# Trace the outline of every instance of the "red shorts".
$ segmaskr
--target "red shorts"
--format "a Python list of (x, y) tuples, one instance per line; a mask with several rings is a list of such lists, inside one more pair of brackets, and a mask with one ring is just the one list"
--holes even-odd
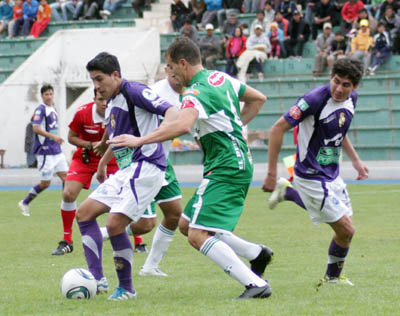
[[(66, 181), (76, 181), (81, 183), (84, 185), (84, 189), (89, 189), (93, 176), (97, 171), (98, 166), (98, 162), (91, 162), (85, 165), (81, 159), (73, 159), (71, 163), (67, 174)], [(118, 166), (115, 164), (109, 164), (107, 167), (107, 176), (113, 174), (119, 170)]]

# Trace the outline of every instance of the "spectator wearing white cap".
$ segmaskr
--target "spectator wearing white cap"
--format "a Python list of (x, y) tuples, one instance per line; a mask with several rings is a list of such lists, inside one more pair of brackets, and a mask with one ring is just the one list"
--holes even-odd
[(202, 62), (204, 67), (210, 70), (215, 69), (215, 63), (219, 56), (220, 43), (220, 39), (214, 33), (214, 25), (210, 23), (205, 25), (206, 35), (202, 36), (199, 41), (199, 45), (200, 49)]
[(327, 58), (331, 49), (331, 45), (334, 39), (334, 36), (332, 32), (332, 26), (330, 22), (325, 22), (323, 26), (323, 33), (319, 34), (316, 40), (315, 46), (316, 50), (316, 54), (314, 60), (313, 76), (318, 76), (322, 74), (325, 70), (327, 65)]

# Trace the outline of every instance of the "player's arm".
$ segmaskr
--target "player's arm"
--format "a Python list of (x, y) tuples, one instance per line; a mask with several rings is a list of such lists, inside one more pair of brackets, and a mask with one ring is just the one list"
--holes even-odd
[(111, 146), (110, 145), (102, 157), (99, 162), (97, 171), (96, 176), (97, 180), (101, 183), (102, 183), (106, 180), (107, 176), (107, 166), (114, 156)]
[(239, 100), (244, 101), (244, 106), (242, 109), (241, 114), (241, 118), (244, 125), (247, 125), (259, 112), (264, 103), (266, 102), (267, 98), (262, 93), (255, 89), (247, 85), (244, 93)]
[(166, 112), (163, 120), (161, 124), (160, 123), (160, 127), (173, 121), (177, 119), (179, 115), (179, 110), (174, 107), (170, 108), (166, 111)]
[[(177, 119), (169, 122), (166, 122), (156, 129), (151, 133), (145, 136), (141, 137), (136, 137), (132, 135), (125, 134), (117, 136), (107, 142), (109, 144), (113, 144), (119, 147), (139, 147), (145, 144), (156, 143), (162, 142), (166, 140), (172, 139), (187, 133), (191, 130), (198, 117), (199, 113), (197, 110), (191, 107), (188, 107), (180, 110)], [(168, 109), (165, 114), (165, 117), (167, 117), (169, 111), (174, 111), (173, 107)]]
[(352, 164), (355, 169), (358, 173), (357, 180), (362, 180), (367, 179), (369, 174), (369, 170), (366, 165), (362, 162), (357, 153), (351, 142), (349, 137), (346, 135), (342, 143), (342, 147), (345, 152), (348, 156), (352, 162)]
[(283, 141), (283, 137), (286, 132), (292, 128), (292, 126), (283, 116), (274, 124), (269, 133), (268, 150), (268, 167), (267, 174), (265, 178), (264, 183), (262, 187), (263, 191), (268, 192), (272, 192), (275, 188), (277, 176), (277, 168), (279, 153), (280, 153)]
[(93, 151), (94, 151), (96, 155), (100, 156), (104, 154), (107, 150), (108, 148), (108, 144), (106, 143), (109, 137), (108, 134), (107, 128), (105, 128), (101, 140), (93, 145)]
[(50, 133), (44, 130), (38, 125), (34, 124), (33, 127), (33, 131), (37, 134), (43, 136), (47, 138), (52, 139), (59, 144), (61, 144), (65, 141), (62, 138), (56, 135)]
[(92, 149), (95, 143), (90, 142), (82, 139), (83, 138), (80, 138), (78, 133), (77, 133), (71, 129), (69, 129), (68, 137), (68, 141), (69, 143), (78, 147), (86, 148), (90, 150)]

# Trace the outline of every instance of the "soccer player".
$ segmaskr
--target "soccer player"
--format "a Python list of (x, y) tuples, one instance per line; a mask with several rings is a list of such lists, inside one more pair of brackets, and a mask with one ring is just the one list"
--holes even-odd
[[(349, 139), (347, 133), (354, 115), (357, 101), (357, 95), (356, 90), (363, 75), (363, 66), (361, 62), (349, 59), (340, 59), (334, 64), (331, 75), (330, 83), (313, 89), (307, 93), (278, 120), (271, 129), (268, 148), (268, 171), (262, 189), (267, 192), (271, 192), (275, 195), (276, 203), (284, 199), (290, 199), (300, 205), (304, 204), (312, 220), (316, 224), (325, 222), (331, 226), (334, 232), (334, 236), (329, 247), (328, 266), (324, 277), (319, 284), (329, 283), (334, 284), (354, 284), (346, 278), (340, 276), (355, 231), (352, 217), (353, 211), (345, 183), (339, 175), (339, 160), (342, 147), (349, 157), (358, 175), (357, 179), (362, 180), (368, 177), (368, 169), (360, 159)], [(295, 188), (283, 185), (277, 186), (277, 163), (282, 144), (283, 134), (295, 126), (299, 126), (298, 135), (297, 158), (294, 170)]]
[[(98, 282), (98, 288), (102, 283), (104, 276), (102, 266), (102, 257), (103, 239), (96, 218), (103, 213), (109, 212), (107, 227), (113, 251), (115, 266), (120, 285), (108, 299), (113, 300), (120, 300), (137, 298), (132, 283), (132, 272), (133, 250), (125, 227), (133, 221), (137, 222), (161, 188), (164, 178), (166, 166), (166, 160), (162, 144), (158, 144), (144, 145), (133, 149), (125, 146), (110, 146), (100, 161), (98, 169), (99, 177), (105, 177), (106, 166), (110, 156), (114, 155), (120, 170), (105, 181), (79, 206), (76, 216), (82, 238), (83, 247), (89, 269)], [(148, 134), (160, 125), (158, 115), (165, 116), (165, 124), (176, 118), (178, 111), (170, 104), (162, 99), (147, 86), (136, 82), (129, 82), (121, 78), (121, 72), (118, 60), (115, 56), (103, 52), (88, 62), (86, 67), (88, 71), (96, 89), (102, 97), (108, 100), (106, 112), (107, 132), (110, 138), (124, 133), (139, 136)]]
[[(105, 125), (105, 112), (107, 100), (103, 97), (95, 90), (94, 102), (79, 107), (72, 121), (69, 126), (68, 142), (78, 147), (74, 154), (69, 168), (64, 187), (61, 205), (61, 213), (64, 235), (58, 246), (52, 253), (54, 255), (62, 255), (73, 251), (72, 228), (77, 206), (76, 200), (79, 194), (82, 189), (89, 189), (93, 175), (96, 173), (99, 161), (101, 157), (95, 154), (93, 149), (101, 140), (104, 133)], [(107, 167), (107, 177), (119, 170), (115, 159), (112, 159)]]
[(25, 198), (18, 203), (18, 205), (24, 216), (30, 216), (29, 204), (44, 190), (51, 184), (51, 180), (55, 173), (64, 183), (67, 174), (68, 166), (64, 155), (61, 150), (60, 146), (64, 141), (58, 134), (58, 115), (53, 105), (54, 91), (53, 86), (46, 84), (42, 86), (40, 91), (43, 103), (38, 106), (35, 110), (33, 120), (33, 130), (35, 134), (34, 147), (33, 151), (36, 156), (38, 164), (38, 168), (40, 173), (40, 183), (34, 186)]
[[(126, 146), (137, 148), (176, 137), (189, 132), (194, 127), (204, 152), (204, 177), (199, 187), (186, 207), (180, 222), (180, 229), (184, 232), (187, 225), (188, 240), (191, 245), (209, 258), (226, 272), (247, 288), (239, 298), (268, 298), (272, 292), (270, 285), (260, 277), (271, 258), (273, 252), (265, 247), (241, 239), (232, 233), (241, 215), (245, 198), (252, 178), (253, 167), (249, 157), (247, 145), (242, 135), (242, 127), (255, 117), (266, 100), (265, 96), (256, 90), (221, 72), (207, 70), (202, 67), (199, 48), (194, 42), (187, 38), (182, 37), (175, 40), (167, 50), (167, 66), (171, 69), (173, 76), (179, 79), (183, 85), (190, 87), (184, 93), (178, 119), (168, 124), (163, 125), (147, 136), (119, 135), (107, 141), (115, 146)], [(251, 263), (251, 270), (237, 255), (245, 256)], [(239, 104), (240, 100), (245, 102), (241, 113)]]
[[(143, 276), (167, 276), (167, 274), (159, 269), (159, 264), (168, 249), (169, 245), (172, 241), (182, 213), (182, 207), (181, 200), (182, 196), (178, 181), (171, 163), (167, 159), (167, 166), (164, 183), (160, 191), (155, 197), (155, 201), (159, 206), (163, 213), (164, 217), (161, 223), (158, 227), (154, 235), (150, 252), (139, 274)], [(162, 98), (179, 109), (180, 105), (180, 95), (183, 91), (183, 87), (178, 78), (173, 75), (169, 67), (166, 67), (167, 78), (158, 81), (150, 87)], [(151, 214), (155, 214), (154, 203), (152, 203), (149, 209), (138, 223), (131, 223), (127, 230), (129, 234), (138, 233), (143, 234), (152, 230), (156, 222), (155, 220), (152, 226), (148, 221), (144, 221), (143, 217), (152, 218)], [(166, 157), (168, 157), (170, 145), (170, 141), (165, 141), (163, 145)], [(102, 226), (101, 230), (104, 238), (107, 239), (108, 235), (106, 228)]]

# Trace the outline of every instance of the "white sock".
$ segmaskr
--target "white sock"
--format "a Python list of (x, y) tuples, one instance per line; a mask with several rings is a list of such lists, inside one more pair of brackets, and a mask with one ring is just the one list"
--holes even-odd
[(168, 249), (169, 246), (174, 237), (175, 231), (165, 228), (161, 223), (157, 229), (153, 237), (151, 248), (150, 252), (147, 257), (143, 267), (144, 269), (157, 268), (164, 255)]
[(103, 240), (105, 240), (109, 239), (109, 235), (107, 229), (107, 227), (103, 226), (105, 227), (100, 227), (101, 235), (102, 233)]
[(261, 245), (244, 240), (232, 233), (228, 232), (229, 233), (216, 233), (216, 237), (228, 245), (236, 254), (245, 258), (250, 261), (256, 258), (260, 253), (262, 249)]
[(213, 237), (209, 237), (203, 244), (200, 249), (200, 252), (208, 257), (224, 270), (228, 274), (245, 286), (252, 284), (259, 287), (264, 286), (267, 284), (265, 280), (262, 279), (252, 272), (248, 266), (244, 262), (240, 260), (232, 249), (226, 244), (222, 241), (217, 238)]

